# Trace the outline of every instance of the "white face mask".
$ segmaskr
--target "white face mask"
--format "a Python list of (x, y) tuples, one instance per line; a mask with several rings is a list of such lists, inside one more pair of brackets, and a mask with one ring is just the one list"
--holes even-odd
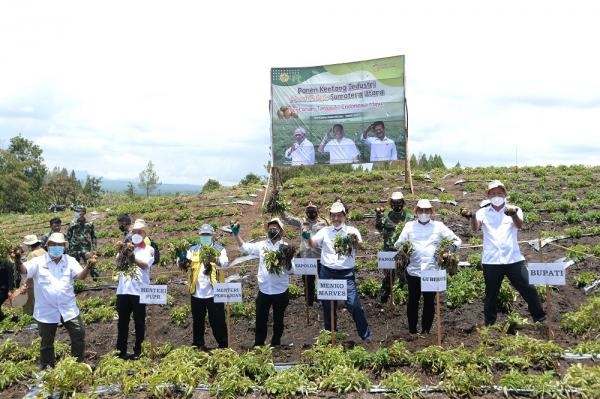
[(418, 221), (422, 223), (426, 223), (430, 221), (431, 218), (430, 214), (424, 212), (417, 215), (418, 219)]
[(505, 198), (501, 196), (495, 196), (490, 199), (491, 204), (494, 206), (499, 207), (503, 205), (505, 201)]
[(131, 238), (133, 243), (136, 245), (139, 245), (143, 240), (143, 236), (139, 234), (133, 234)]

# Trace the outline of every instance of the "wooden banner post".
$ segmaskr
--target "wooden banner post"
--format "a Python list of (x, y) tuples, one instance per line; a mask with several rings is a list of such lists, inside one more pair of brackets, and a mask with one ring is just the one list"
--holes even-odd
[(294, 274), (301, 275), (304, 283), (305, 305), (306, 325), (310, 325), (309, 310), (309, 299), (308, 276), (311, 275), (317, 276), (317, 258), (293, 258), (292, 260), (293, 266)]
[(396, 262), (395, 260), (396, 252), (392, 251), (378, 251), (378, 268), (384, 270), (388, 279), (390, 298), (389, 308), (393, 310), (394, 304), (393, 286), (394, 280), (394, 272), (396, 268)]
[(441, 320), (440, 298), (440, 296), (439, 292), (436, 292), (435, 297), (436, 295), (436, 322), (437, 338), (437, 342), (438, 346), (441, 346), (442, 341)]
[(226, 313), (226, 325), (227, 331), (228, 347), (231, 347), (231, 341), (230, 302), (243, 302), (242, 289), (241, 283), (214, 283), (213, 288), (214, 295), (213, 299), (215, 303), (225, 303)]
[(167, 285), (150, 285), (142, 284), (140, 288), (140, 298), (139, 300), (141, 304), (146, 304), (148, 309), (148, 326), (150, 349), (149, 357), (154, 357), (155, 353), (156, 337), (155, 324), (153, 320), (153, 311), (152, 307), (147, 305), (163, 305), (167, 303)]
[(317, 292), (319, 300), (330, 300), (330, 329), (332, 345), (336, 345), (335, 326), (335, 311), (336, 301), (341, 300), (346, 301), (348, 297), (347, 292), (347, 280), (319, 279)]
[[(441, 347), (442, 341), (441, 311), (440, 300), (440, 292), (447, 290), (447, 277), (446, 270), (430, 269), (421, 271), (421, 292), (435, 292), (436, 304), (435, 303), (436, 313), (437, 344)], [(427, 266), (429, 265), (423, 264)]]

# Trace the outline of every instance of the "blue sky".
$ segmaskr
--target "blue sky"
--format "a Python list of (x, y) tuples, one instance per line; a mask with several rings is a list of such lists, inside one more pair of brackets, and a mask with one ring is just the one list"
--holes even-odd
[(600, 105), (598, 44), (600, 3), (591, 1), (508, 1), (500, 2), (466, 1), (397, 1), (393, 2), (335, 1), (210, 3), (194, 1), (57, 1), (0, 2), (0, 147), (5, 149), (10, 138), (20, 133), (43, 148), (46, 165), (86, 171), (92, 175), (131, 180), (152, 160), (163, 183), (201, 184), (212, 178), (226, 184), (235, 184), (248, 173), (267, 175), (264, 166), (269, 159), (270, 67), (323, 65), (404, 54), (406, 58), (406, 82), (410, 153), (440, 154), (447, 165), (479, 166), (498, 165), (597, 164)]

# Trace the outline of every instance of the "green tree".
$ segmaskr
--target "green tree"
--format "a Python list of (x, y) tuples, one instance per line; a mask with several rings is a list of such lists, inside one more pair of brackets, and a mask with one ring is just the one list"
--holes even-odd
[(209, 179), (203, 186), (201, 192), (204, 193), (213, 191), (218, 190), (221, 186), (221, 185), (218, 181), (213, 179)]
[(135, 190), (134, 186), (132, 182), (128, 182), (125, 192), (126, 195), (131, 198), (135, 197)]
[(91, 205), (97, 205), (101, 197), (102, 190), (101, 185), (102, 177), (95, 177), (87, 176), (85, 183), (83, 187), (82, 192), (84, 196), (84, 203)]
[(256, 174), (250, 173), (249, 173), (241, 180), (239, 184), (242, 186), (246, 186), (251, 185), (258, 184), (262, 183), (262, 179), (258, 176)]
[(81, 190), (77, 180), (74, 181), (70, 176), (60, 173), (49, 177), (43, 187), (43, 191), (52, 202), (58, 204), (67, 204), (71, 203), (75, 204), (81, 192)]
[(154, 169), (153, 161), (149, 161), (149, 162), (145, 170), (141, 171), (139, 175), (139, 180), (138, 186), (146, 192), (146, 196), (148, 197), (152, 191), (156, 190), (158, 186), (163, 183), (159, 183), (159, 177)]
[(21, 163), (20, 167), (23, 171), (26, 178), (28, 180), (30, 191), (34, 193), (38, 191), (42, 187), (47, 171), (47, 167), (43, 164), (42, 149), (31, 141), (19, 135), (10, 139), (10, 143), (8, 150), (10, 153), (15, 155), (16, 159)]
[(0, 210), (3, 212), (24, 212), (27, 208), (27, 204), (30, 200), (31, 196), (29, 183), (22, 167), (22, 162), (18, 160), (16, 156), (8, 151), (0, 149)]
[(418, 162), (416, 157), (414, 153), (413, 153), (410, 158), (410, 166), (412, 170), (414, 170), (418, 168)]

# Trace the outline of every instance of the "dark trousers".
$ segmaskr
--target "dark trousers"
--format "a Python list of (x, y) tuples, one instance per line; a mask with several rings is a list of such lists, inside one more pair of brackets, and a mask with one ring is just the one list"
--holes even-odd
[(205, 339), (204, 341), (206, 315), (208, 312), (208, 320), (214, 337), (220, 349), (228, 347), (227, 327), (225, 317), (224, 303), (215, 303), (213, 298), (198, 298), (191, 295), (191, 309), (193, 321), (193, 345), (199, 348), (205, 346)]
[(144, 341), (145, 329), (146, 305), (139, 303), (139, 296), (135, 295), (123, 295), (117, 295), (116, 305), (118, 316), (118, 321), (117, 326), (118, 330), (117, 339), (117, 349), (120, 356), (127, 355), (129, 324), (132, 313), (133, 316), (135, 330), (135, 341), (133, 351), (135, 355), (140, 355), (142, 350), (142, 342)]
[(535, 321), (542, 319), (545, 315), (539, 296), (534, 286), (528, 283), (528, 275), (524, 260), (513, 264), (501, 265), (482, 264), (485, 284), (484, 319), (486, 325), (491, 325), (496, 322), (497, 312), (497, 299), (504, 276), (506, 276), (511, 284), (519, 293), (527, 303), (529, 311)]
[(433, 322), (435, 311), (435, 292), (421, 292), (421, 281), (420, 277), (413, 276), (406, 273), (406, 277), (408, 288), (407, 311), (407, 317), (409, 328), (409, 332), (413, 334), (417, 333), (418, 315), (419, 305), (421, 294), (423, 297), (423, 305), (421, 323), (421, 329), (423, 333), (429, 333)]
[[(371, 338), (371, 335), (366, 317), (356, 287), (354, 269), (349, 269), (337, 270), (322, 266), (320, 270), (319, 279), (333, 279), (346, 280), (347, 284), (347, 296), (346, 305), (347, 309), (352, 316), (355, 323), (356, 329), (359, 335), (363, 339)], [(324, 323), (325, 330), (331, 331), (331, 311), (332, 301), (328, 300), (322, 300)], [(337, 332), (337, 313), (334, 305), (334, 324), (333, 329)]]
[[(48, 367), (53, 367), (55, 364), (55, 349), (54, 344), (58, 323), (45, 323), (37, 321), (38, 329), (41, 338), (40, 355), (40, 366), (42, 370)], [(71, 356), (76, 357), (79, 362), (83, 362), (85, 351), (85, 328), (80, 315), (66, 322), (62, 321), (63, 325), (67, 330), (69, 334), (71, 342)]]
[(264, 346), (267, 334), (267, 327), (269, 311), (271, 306), (273, 307), (273, 333), (271, 341), (271, 345), (275, 346), (281, 344), (281, 339), (284, 329), (284, 316), (285, 310), (289, 303), (289, 291), (287, 290), (280, 294), (268, 295), (259, 291), (256, 300), (256, 313), (255, 346)]

